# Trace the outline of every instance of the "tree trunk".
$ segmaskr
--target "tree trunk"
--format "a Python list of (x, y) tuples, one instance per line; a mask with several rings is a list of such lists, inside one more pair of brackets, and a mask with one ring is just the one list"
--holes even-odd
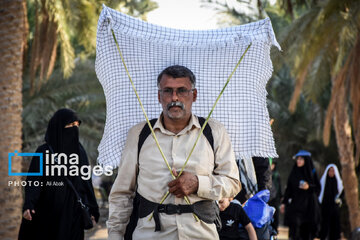
[[(22, 191), (21, 187), (8, 186), (9, 181), (20, 181), (21, 177), (8, 175), (8, 153), (17, 150), (21, 153), (22, 138), (21, 134), (22, 126), (21, 120), (22, 108), (22, 81), (23, 53), (27, 28), (26, 9), (26, 0), (0, 0), (0, 97), (0, 107), (1, 111), (0, 118), (0, 181), (0, 239), (17, 239), (18, 229), (20, 224), (22, 213)], [(14, 161), (12, 164), (12, 172), (21, 172), (21, 161)]]
[(351, 129), (349, 121), (348, 109), (346, 100), (347, 98), (345, 88), (345, 84), (342, 84), (341, 89), (339, 89), (337, 98), (338, 100), (335, 108), (334, 117), (334, 125), (338, 150), (340, 157), (340, 161), (342, 169), (342, 176), (344, 187), (345, 196), (347, 205), (348, 205), (351, 230), (360, 227), (360, 215), (359, 204), (358, 185), (358, 181), (355, 170), (354, 151), (354, 147), (351, 133)]

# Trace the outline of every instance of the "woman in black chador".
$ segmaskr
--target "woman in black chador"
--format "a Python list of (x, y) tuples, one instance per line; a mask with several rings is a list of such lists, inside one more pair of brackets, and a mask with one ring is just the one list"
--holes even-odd
[(286, 204), (285, 225), (289, 226), (289, 238), (293, 240), (305, 240), (312, 239), (317, 236), (320, 229), (320, 209), (318, 200), (318, 196), (320, 192), (320, 184), (314, 167), (311, 158), (311, 154), (301, 149), (294, 157), (296, 158), (296, 162), (293, 167), (288, 179), (287, 185), (284, 196), (283, 203), (281, 206), (281, 212), (284, 212), (285, 206)]
[[(51, 155), (51, 148), (54, 153), (64, 153), (69, 161), (69, 156), (79, 156), (78, 161), (74, 160), (65, 164), (67, 168), (71, 167), (71, 169), (79, 168), (78, 174), (71, 174), (66, 176), (71, 182), (79, 194), (82, 200), (88, 207), (93, 220), (97, 222), (99, 217), (99, 211), (91, 181), (82, 179), (80, 170), (81, 166), (89, 164), (86, 153), (79, 141), (79, 126), (81, 122), (73, 111), (68, 109), (59, 109), (53, 116), (49, 122), (45, 137), (45, 143), (37, 148), (36, 152), (43, 153), (43, 176), (28, 176), (27, 181), (40, 182), (39, 186), (29, 185), (25, 186), (25, 200), (23, 208), (23, 217), (19, 234), (19, 239), (54, 240), (77, 240), (84, 239), (84, 225), (81, 214), (81, 209), (76, 197), (74, 190), (68, 184), (63, 173), (58, 176), (56, 171), (56, 176), (46, 176), (45, 169), (46, 166), (51, 166), (51, 161), (46, 165), (46, 154)], [(40, 161), (39, 157), (33, 157), (29, 168), (29, 172), (39, 172), (40, 166)]]
[(343, 190), (343, 184), (339, 172), (335, 164), (329, 164), (326, 169), (320, 181), (321, 185), (321, 192), (319, 198), (321, 205), (321, 209), (322, 217), (320, 237), (322, 239), (336, 240), (341, 238), (340, 233), (341, 233), (340, 222), (340, 206), (342, 202), (340, 196)]

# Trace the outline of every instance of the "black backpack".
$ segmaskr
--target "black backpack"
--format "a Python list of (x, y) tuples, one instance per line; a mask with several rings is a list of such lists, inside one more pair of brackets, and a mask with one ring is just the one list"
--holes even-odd
[[(137, 225), (137, 222), (139, 218), (138, 214), (138, 210), (140, 198), (137, 192), (133, 200), (133, 210), (128, 225), (127, 225), (124, 237), (125, 240), (132, 240), (132, 235)], [(139, 155), (142, 147), (144, 143), (147, 138), (151, 133), (151, 131), (147, 123), (146, 123), (139, 135), (138, 148), (138, 154), (137, 158), (138, 164), (139, 166)], [(211, 128), (208, 123), (204, 129), (203, 133), (206, 138), (210, 144), (214, 152), (214, 141)], [(199, 122), (202, 128), (205, 122), (205, 118), (201, 117), (198, 117)], [(150, 123), (152, 127), (154, 126), (157, 120), (158, 119), (151, 119)], [(138, 175), (138, 170), (137, 173)]]

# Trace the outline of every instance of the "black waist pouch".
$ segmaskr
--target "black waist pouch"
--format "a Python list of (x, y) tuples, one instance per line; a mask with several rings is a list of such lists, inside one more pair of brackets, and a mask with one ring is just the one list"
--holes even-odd
[(216, 226), (218, 231), (221, 230), (222, 226), (221, 222), (219, 206), (218, 205), (215, 201), (207, 200), (203, 200), (192, 204), (194, 213), (203, 221), (206, 223), (210, 224), (214, 223)]
[(211, 224), (215, 224), (218, 230), (220, 230), (222, 226), (221, 225), (220, 211), (218, 206), (215, 201), (207, 200), (200, 201), (195, 203), (191, 205), (182, 205), (164, 204), (160, 204), (152, 202), (146, 199), (139, 195), (139, 219), (149, 215), (152, 211), (155, 214), (153, 215), (156, 226), (154, 231), (160, 231), (160, 222), (159, 213), (174, 214), (193, 213), (199, 217), (199, 219), (206, 223)]

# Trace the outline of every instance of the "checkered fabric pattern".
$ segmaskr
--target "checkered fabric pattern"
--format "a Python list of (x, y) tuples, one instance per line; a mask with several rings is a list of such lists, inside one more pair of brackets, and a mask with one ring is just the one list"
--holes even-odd
[(199, 116), (206, 117), (229, 76), (247, 47), (251, 43), (253, 43), (231, 80), (215, 109), (212, 116), (224, 124), (230, 136), (237, 158), (248, 158), (252, 156), (277, 157), (266, 101), (266, 84), (273, 71), (270, 55), (270, 49), (273, 44), (280, 49), (275, 37), (270, 20), (266, 19), (252, 23), (234, 27), (212, 30), (185, 30), (173, 29), (151, 24), (126, 15), (104, 6), (98, 22), (96, 56), (96, 72), (105, 94), (107, 107), (105, 127), (103, 137), (99, 146), (99, 163), (105, 165), (118, 166), (128, 130), (137, 123), (145, 120), (141, 109), (130, 83), (111, 32), (113, 29), (128, 68), (141, 100), (150, 119), (159, 117), (162, 110), (161, 106), (158, 102), (157, 76), (165, 68), (172, 65), (183, 65), (192, 70), (197, 79), (198, 99), (193, 105), (193, 113)]

